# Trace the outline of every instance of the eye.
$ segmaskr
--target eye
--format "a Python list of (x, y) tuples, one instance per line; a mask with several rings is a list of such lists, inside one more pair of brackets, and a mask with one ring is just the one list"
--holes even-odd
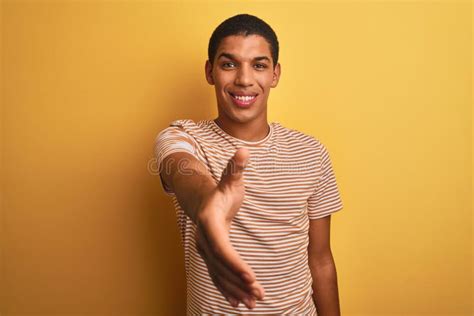
[(264, 69), (268, 67), (264, 64), (257, 64), (255, 65), (259, 67), (256, 68), (260, 69)]
[(222, 65), (224, 68), (228, 68), (227, 65), (234, 65), (234, 63), (230, 62), (225, 62), (227, 63), (223, 63)]

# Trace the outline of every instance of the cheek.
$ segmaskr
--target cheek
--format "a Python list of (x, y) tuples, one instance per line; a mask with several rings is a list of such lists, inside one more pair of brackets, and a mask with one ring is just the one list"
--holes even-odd
[(214, 78), (216, 82), (217, 83), (221, 85), (225, 85), (227, 82), (231, 81), (231, 77), (230, 73), (225, 72), (221, 71), (219, 71), (214, 73)]
[(226, 94), (227, 86), (224, 82), (220, 81), (218, 82), (216, 82), (215, 85), (216, 92), (221, 95), (225, 95)]
[(260, 80), (258, 81), (262, 89), (266, 92), (269, 90), (272, 84), (273, 80), (273, 75), (271, 74), (269, 75), (267, 74), (258, 79)]
[(218, 94), (222, 94), (224, 93), (223, 88), (224, 90), (224, 86), (222, 82), (222, 81), (217, 78), (216, 79), (214, 85), (216, 92), (218, 92)]

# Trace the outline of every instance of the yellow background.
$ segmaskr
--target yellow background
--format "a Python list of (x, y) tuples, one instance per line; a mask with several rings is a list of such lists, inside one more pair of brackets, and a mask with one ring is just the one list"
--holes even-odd
[(2, 161), (1, 266), (2, 315), (22, 315), (38, 313), (45, 315), (184, 315), (185, 287), (183, 254), (171, 201), (163, 192), (153, 168), (153, 142), (156, 134), (175, 118), (203, 119), (216, 117), (214, 88), (205, 82), (204, 71), (208, 40), (215, 27), (226, 18), (242, 12), (259, 16), (274, 28), (281, 44), (282, 79), (269, 98), (269, 119), (318, 137), (329, 149), (345, 208), (332, 217), (331, 242), (337, 266), (342, 315), (472, 315), (474, 299), (472, 289), (472, 107), (472, 4), (466, 1), (314, 2), (201, 2), (85, 1), (2, 1), (2, 15), (2, 94), (1, 131)]

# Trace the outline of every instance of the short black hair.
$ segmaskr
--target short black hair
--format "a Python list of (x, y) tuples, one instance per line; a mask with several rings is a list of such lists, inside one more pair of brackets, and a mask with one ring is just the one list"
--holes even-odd
[(277, 37), (272, 28), (263, 20), (255, 16), (247, 14), (238, 14), (225, 20), (215, 29), (210, 38), (208, 48), (208, 55), (209, 61), (212, 66), (219, 45), (224, 38), (228, 36), (235, 35), (249, 36), (250, 35), (259, 35), (265, 38), (269, 44), (272, 58), (273, 60), (273, 67), (275, 67), (278, 62), (279, 52), (279, 45)]

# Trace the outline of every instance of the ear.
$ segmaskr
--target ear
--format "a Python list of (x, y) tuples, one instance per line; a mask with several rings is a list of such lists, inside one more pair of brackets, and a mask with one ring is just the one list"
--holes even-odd
[(210, 60), (206, 60), (205, 67), (205, 74), (207, 82), (211, 85), (214, 85), (214, 81), (213, 77), (212, 68), (213, 68), (209, 61)]
[(276, 87), (279, 81), (280, 76), (281, 72), (281, 66), (279, 62), (275, 67), (274, 71), (273, 72), (273, 78), (272, 82), (271, 87), (272, 88)]

